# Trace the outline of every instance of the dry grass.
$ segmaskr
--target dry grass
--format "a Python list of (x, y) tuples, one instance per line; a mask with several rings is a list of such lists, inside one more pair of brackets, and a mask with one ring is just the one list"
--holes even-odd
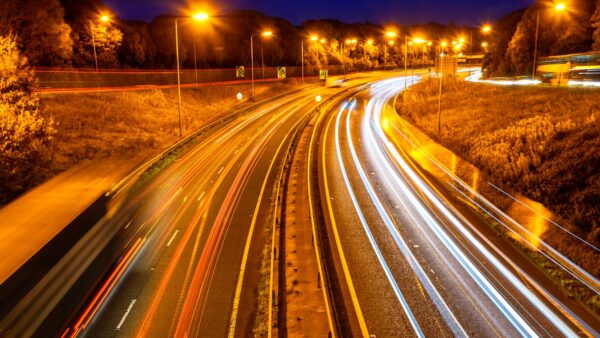
[[(52, 161), (50, 166), (40, 168), (24, 187), (23, 192), (67, 169), (83, 161), (110, 158), (144, 158), (160, 152), (178, 140), (177, 92), (173, 88), (164, 90), (46, 95), (41, 98), (41, 116), (53, 118), (56, 131), (52, 146)], [(248, 96), (251, 90), (250, 85), (226, 85), (182, 90), (182, 111), (184, 134), (188, 134), (199, 128), (210, 118), (227, 111), (240, 104), (235, 97), (239, 91)], [(256, 101), (297, 88), (297, 81), (291, 79), (283, 82), (256, 85)], [(5, 194), (0, 191), (6, 202), (19, 196), (12, 194)]]
[[(597, 247), (600, 245), (600, 91), (589, 89), (534, 87), (504, 87), (485, 84), (469, 83), (453, 79), (445, 79), (442, 109), (442, 126), (440, 135), (437, 134), (437, 115), (439, 82), (435, 80), (425, 81), (408, 90), (405, 108), (400, 98), (397, 108), (401, 115), (422, 129), (432, 138), (477, 167), (485, 174), (485, 179), (516, 195), (521, 194), (541, 203), (553, 212), (559, 222)], [(600, 276), (599, 254), (555, 228), (551, 228), (543, 236), (544, 240), (565, 254), (594, 275)], [(484, 187), (482, 193), (506, 211), (510, 204), (508, 200)]]

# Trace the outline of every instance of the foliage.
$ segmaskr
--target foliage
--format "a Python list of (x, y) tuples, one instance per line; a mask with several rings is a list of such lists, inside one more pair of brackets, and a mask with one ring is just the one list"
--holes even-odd
[(18, 0), (16, 1), (2, 1), (0, 5), (0, 35), (6, 35), (10, 33), (18, 33), (17, 40), (18, 45), (32, 64), (43, 66), (57, 65), (62, 66), (71, 62), (73, 44), (70, 35), (72, 30), (64, 20), (64, 11), (59, 0)]
[[(442, 109), (442, 134), (437, 136), (437, 97), (439, 85), (437, 80), (425, 81), (407, 90), (407, 107), (398, 106), (399, 112), (451, 150), (480, 169), (490, 181), (507, 191), (521, 194), (541, 203), (554, 212), (565, 226), (594, 245), (600, 245), (600, 133), (600, 98), (595, 90), (564, 88), (549, 88), (505, 87), (483, 84), (468, 83), (452, 79), (445, 79)], [(561, 232), (547, 232), (546, 240), (561, 251), (566, 253), (590, 272), (600, 276), (600, 266), (594, 263), (593, 256), (577, 245)]]
[(532, 71), (537, 21), (539, 16), (538, 57), (553, 55), (577, 53), (589, 51), (600, 46), (598, 43), (594, 44), (600, 38), (599, 14), (598, 0), (577, 0), (568, 2), (568, 8), (560, 13), (553, 10), (547, 2), (538, 1), (525, 10), (512, 13), (500, 19), (495, 25), (492, 50), (486, 57), (484, 64), (486, 76), (530, 75)]
[(600, 50), (600, 0), (596, 1), (596, 9), (594, 13), (591, 18), (592, 26), (594, 29), (593, 38), (594, 42), (593, 47), (594, 50)]
[(47, 164), (50, 157), (49, 150), (54, 132), (51, 118), (45, 119), (40, 116), (38, 106), (38, 99), (32, 88), (34, 81), (26, 60), (18, 51), (15, 38), (11, 36), (0, 37), (0, 193), (0, 202), (8, 199), (28, 188), (35, 182), (39, 169)]

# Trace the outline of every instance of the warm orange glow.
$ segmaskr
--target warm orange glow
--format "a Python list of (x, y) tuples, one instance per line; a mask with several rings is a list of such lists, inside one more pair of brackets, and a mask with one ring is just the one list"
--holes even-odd
[(561, 2), (562, 3), (557, 3), (555, 6), (555, 10), (558, 11), (562, 11), (566, 9), (566, 5), (565, 4)]
[(481, 46), (485, 48), (486, 47), (488, 47), (488, 43), (486, 42), (482, 42)]
[(483, 33), (487, 33), (491, 32), (492, 28), (490, 25), (484, 25), (481, 30), (482, 30)]
[(367, 42), (368, 45), (373, 45), (374, 41), (372, 39), (368, 39)]
[(461, 44), (465, 42), (465, 39), (464, 38), (460, 38), (459, 41), (460, 45)]
[(357, 39), (352, 39), (351, 42), (352, 44), (356, 44), (357, 43)]
[(456, 45), (459, 43), (456, 41), (452, 41), (452, 45)]
[(318, 41), (319, 39), (319, 37), (315, 35), (313, 35), (309, 37), (310, 41)]
[(346, 39), (345, 42), (346, 44), (350, 44), (351, 42), (351, 40), (350, 39)]
[(203, 12), (200, 12), (195, 14), (191, 17), (196, 21), (204, 21), (208, 20), (209, 16), (207, 13)]
[(442, 41), (441, 44), (442, 47), (445, 47), (449, 44), (445, 41)]
[(274, 34), (273, 33), (272, 31), (264, 31), (263, 33), (262, 31), (262, 36), (265, 37), (270, 37)]
[(390, 40), (389, 43), (390, 46), (392, 46), (396, 43), (395, 42), (394, 40)]
[(392, 37), (392, 38), (397, 36), (397, 33), (393, 31), (388, 31), (384, 34), (388, 37)]
[(328, 41), (324, 38), (323, 38), (319, 41), (323, 44), (327, 42)]
[(110, 20), (110, 16), (109, 16), (105, 14), (104, 14), (100, 16), (99, 19), (100, 21), (105, 22), (109, 22)]
[(427, 46), (431, 46), (434, 44), (430, 41), (427, 41)]
[(426, 43), (427, 41), (427, 40), (420, 38), (414, 38), (413, 41), (415, 44), (419, 44)]
[(409, 41), (408, 44), (410, 46), (412, 46), (414, 44), (413, 41)]

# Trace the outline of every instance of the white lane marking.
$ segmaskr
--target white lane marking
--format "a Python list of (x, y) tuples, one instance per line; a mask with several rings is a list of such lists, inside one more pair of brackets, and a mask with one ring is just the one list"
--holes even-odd
[(197, 201), (199, 201), (204, 197), (205, 193), (204, 190), (197, 199)]
[(174, 234), (172, 236), (168, 242), (166, 246), (169, 247), (172, 243), (179, 231), (180, 230), (175, 230)]
[(116, 330), (120, 330), (126, 319), (131, 311), (133, 307), (136, 302), (136, 299), (132, 299), (127, 309), (116, 328)]
[(219, 175), (223, 172), (224, 168), (224, 166), (222, 166), (219, 170), (217, 174), (218, 175)]

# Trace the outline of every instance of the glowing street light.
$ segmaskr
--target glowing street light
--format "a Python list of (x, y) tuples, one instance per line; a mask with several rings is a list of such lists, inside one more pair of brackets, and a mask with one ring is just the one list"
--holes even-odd
[[(91, 21), (90, 24), (90, 30), (92, 37), (93, 51), (95, 64), (96, 72), (98, 72), (99, 71), (97, 54), (96, 48), (95, 29), (95, 25), (93, 21)], [(105, 14), (101, 14), (98, 16), (98, 20), (102, 23), (106, 24), (110, 23), (111, 19), (110, 15)]]
[(195, 14), (191, 17), (196, 21), (207, 21), (209, 19), (209, 15), (207, 13), (203, 12), (200, 12)]
[(321, 38), (319, 41), (321, 44), (325, 44), (327, 41), (325, 38)]
[(489, 25), (488, 24), (484, 25), (481, 29), (482, 33), (486, 34), (491, 32), (492, 31), (492, 27)]
[[(179, 27), (178, 23), (179, 19), (191, 19), (195, 21), (205, 21), (209, 19), (209, 15), (204, 12), (200, 12), (191, 16), (181, 17), (175, 17), (174, 21), (175, 33), (176, 60), (177, 72), (177, 78), (178, 100), (178, 107), (179, 129), (179, 136), (182, 137), (182, 124), (181, 111), (182, 107), (181, 88), (181, 73), (180, 68), (179, 45), (179, 40), (178, 33)], [(197, 68), (195, 65), (196, 72), (197, 74)]]
[[(254, 32), (250, 37), (250, 43), (251, 65), (251, 79), (252, 95), (254, 98), (255, 94), (254, 75), (254, 62), (253, 43), (253, 39), (256, 34)], [(260, 34), (263, 38), (267, 38), (272, 36), (274, 34), (270, 31), (262, 31), (264, 32), (260, 32)], [(264, 75), (264, 62), (262, 62), (262, 66), (261, 68)]]
[(371, 39), (368, 39), (366, 43), (368, 44), (366, 45), (373, 45), (374, 43), (375, 42)]
[[(541, 10), (539, 7), (537, 11), (536, 24), (535, 36), (534, 45), (533, 68), (532, 69), (532, 79), (534, 79), (536, 74), (537, 58), (538, 43), (539, 33), (539, 25)], [(562, 12), (566, 10), (567, 8), (565, 4), (566, 3), (561, 2), (554, 4), (554, 10), (558, 12)]]
[(388, 31), (384, 34), (388, 37), (391, 38), (395, 38), (397, 35), (397, 33), (393, 31)]
[(311, 35), (309, 39), (311, 39), (309, 40), (315, 42), (319, 40), (319, 37), (315, 35), (312, 35), (312, 37)]

